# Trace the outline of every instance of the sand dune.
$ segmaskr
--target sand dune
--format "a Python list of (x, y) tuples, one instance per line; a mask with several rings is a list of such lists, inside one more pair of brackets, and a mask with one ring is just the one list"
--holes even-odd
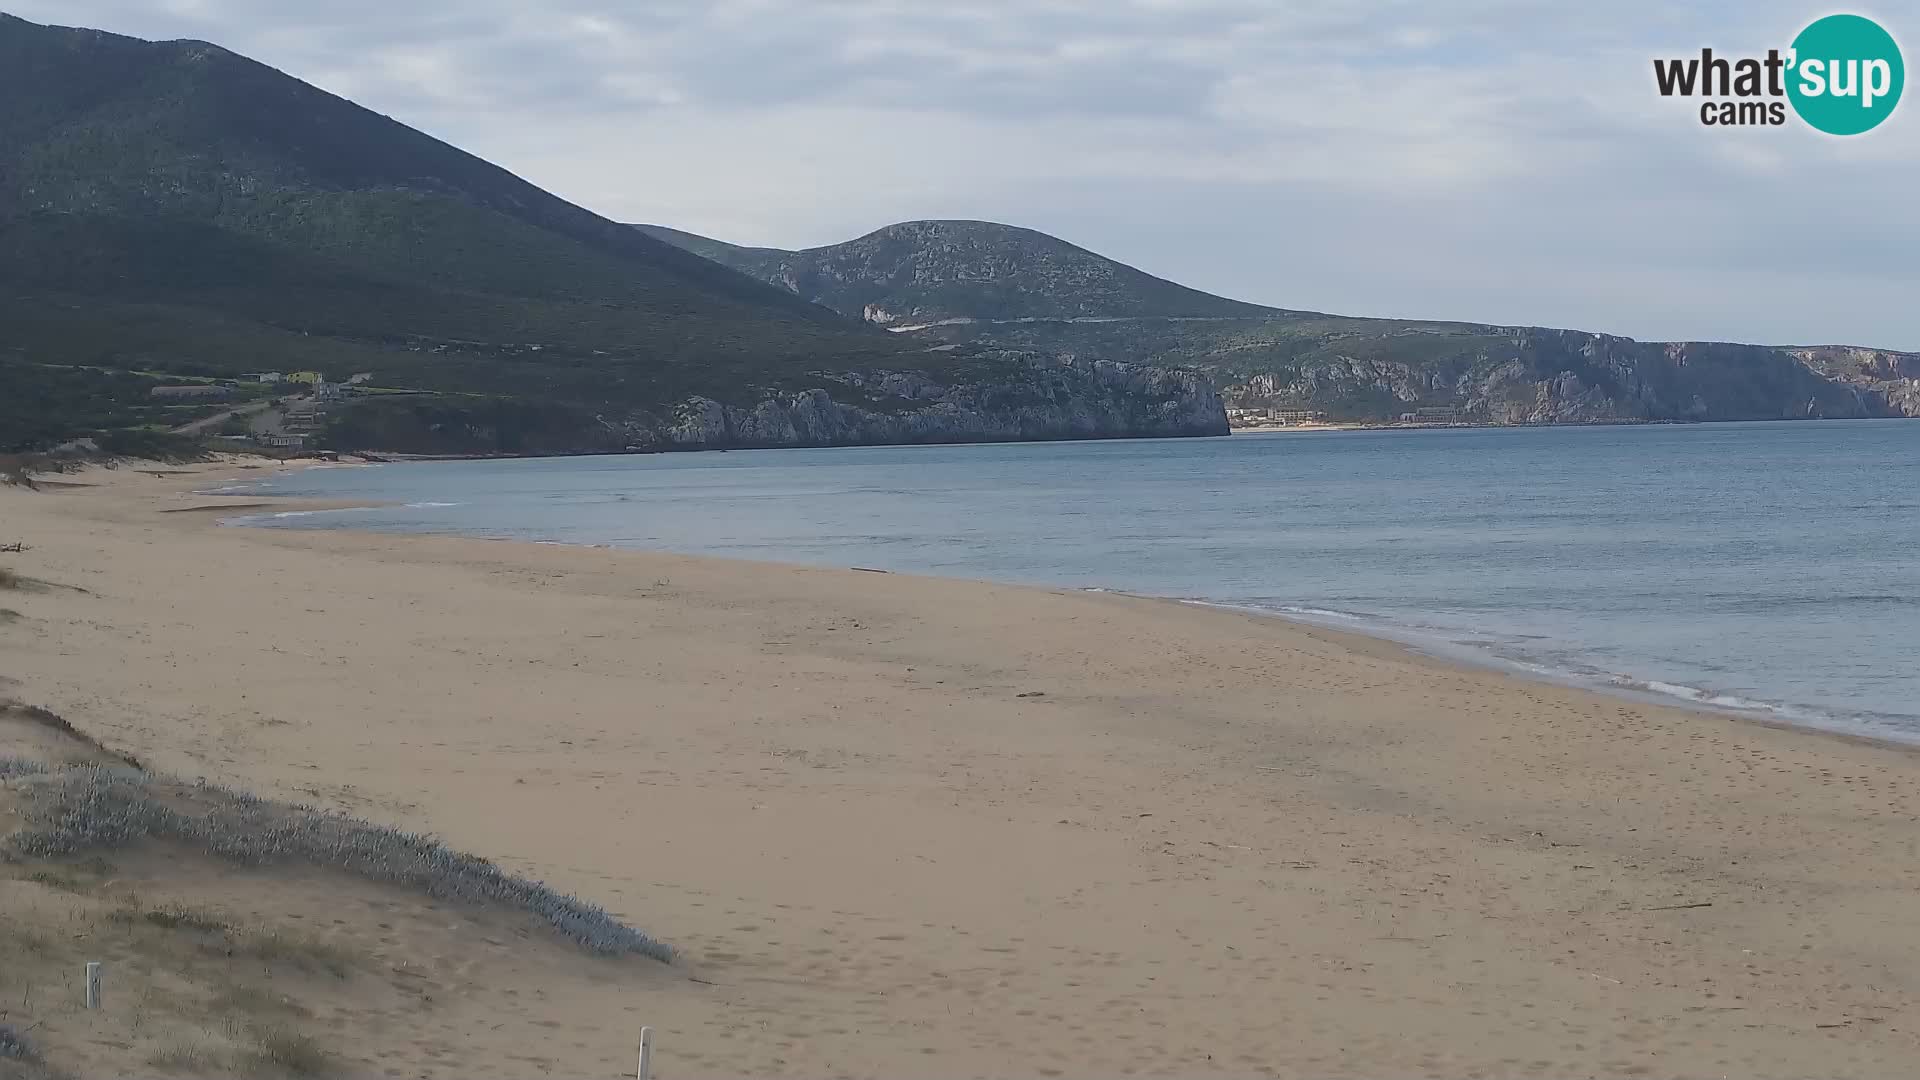
[[(612, 1075), (627, 1066), (636, 1018), (660, 1029), (659, 1075), (1896, 1076), (1920, 1059), (1913, 1018), (1920, 993), (1920, 772), (1910, 751), (1625, 701), (1448, 666), (1381, 643), (1246, 615), (1136, 598), (670, 556), (449, 539), (219, 528), (190, 489), (236, 473), (226, 466), (184, 478), (101, 471), (58, 493), (0, 492), (0, 539), (32, 545), (4, 565), (67, 589), (1, 595), (0, 691), (46, 707), (158, 768), (290, 797), (421, 830), (607, 906), (681, 950), (680, 978), (599, 995), (528, 971), (518, 1002), (555, 1032), (540, 1052), (560, 1075)], [(445, 1056), (409, 1063), (409, 1075), (516, 1075), (452, 1012)]]

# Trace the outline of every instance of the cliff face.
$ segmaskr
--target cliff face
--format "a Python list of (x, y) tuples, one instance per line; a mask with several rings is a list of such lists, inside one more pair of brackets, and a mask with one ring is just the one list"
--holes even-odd
[(772, 395), (750, 406), (731, 406), (700, 396), (684, 402), (667, 425), (642, 424), (621, 429), (629, 446), (752, 447), (1226, 435), (1228, 430), (1221, 401), (1207, 380), (1192, 372), (1131, 365), (1114, 361), (1077, 361), (1037, 357), (1025, 361), (1028, 371), (1021, 376), (992, 382), (945, 386), (917, 372), (882, 371), (825, 375), (839, 389), (871, 392), (907, 404), (884, 410), (846, 403), (825, 388)]
[(1788, 349), (1806, 366), (1839, 383), (1853, 388), (1866, 397), (1884, 402), (1890, 413), (1908, 417), (1920, 417), (1920, 353), (1845, 346), (1819, 346)]
[(1438, 406), (1457, 408), (1462, 419), (1508, 424), (1847, 418), (1899, 415), (1882, 392), (1828, 378), (1780, 348), (1716, 343), (1643, 343), (1623, 338), (1562, 330), (1518, 329), (1483, 336), (1463, 350), (1409, 359), (1387, 355), (1355, 356), (1341, 348), (1273, 365), (1268, 370), (1228, 382), (1222, 393), (1235, 407), (1306, 407), (1365, 418), (1390, 418), (1399, 410)]
[(820, 386), (802, 390), (778, 390), (730, 403), (696, 395), (667, 410), (585, 415), (569, 407), (498, 402), (457, 405), (444, 399), (370, 400), (342, 414), (327, 432), (326, 444), (337, 449), (378, 449), (425, 453), (613, 453), (631, 451), (1220, 435), (1229, 433), (1222, 404), (1208, 380), (1192, 372), (1107, 361), (1081, 361), (1017, 354), (1003, 356), (967, 381), (940, 381), (918, 371), (882, 370), (813, 373)]

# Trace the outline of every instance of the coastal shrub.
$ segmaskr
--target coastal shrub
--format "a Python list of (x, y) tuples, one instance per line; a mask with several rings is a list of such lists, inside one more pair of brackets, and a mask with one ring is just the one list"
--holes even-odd
[(41, 774), (47, 771), (46, 767), (37, 762), (29, 760), (0, 756), (0, 780), (8, 779), (15, 776)]
[(182, 1043), (167, 1047), (149, 1056), (146, 1062), (149, 1066), (167, 1072), (186, 1072), (197, 1075), (209, 1074), (215, 1071), (219, 1063), (217, 1055), (202, 1045), (191, 1043)]
[(618, 921), (602, 908), (505, 871), (482, 857), (453, 851), (427, 835), (376, 825), (340, 814), (263, 800), (248, 793), (203, 784), (195, 785), (129, 768), (75, 766), (49, 772), (31, 763), (0, 759), (0, 777), (39, 772), (49, 777), (32, 787), (25, 811), (27, 825), (7, 845), (14, 855), (39, 858), (61, 857), (123, 846), (147, 839), (177, 842), (239, 865), (258, 867), (303, 862), (421, 891), (434, 899), (515, 909), (535, 915), (568, 940), (601, 954), (636, 954), (670, 962), (672, 947)]
[(201, 440), (196, 437), (143, 428), (126, 428), (96, 432), (94, 440), (100, 451), (111, 457), (171, 463), (187, 463), (207, 460), (211, 455)]
[(30, 1061), (38, 1059), (33, 1046), (26, 1036), (11, 1025), (0, 1023), (0, 1059), (8, 1059)]

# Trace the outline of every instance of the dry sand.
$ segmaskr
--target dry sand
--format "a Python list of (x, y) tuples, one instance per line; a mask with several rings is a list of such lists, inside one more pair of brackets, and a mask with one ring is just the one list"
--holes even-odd
[[(1920, 1063), (1920, 762), (1911, 751), (1627, 701), (1445, 665), (1381, 643), (1275, 620), (1130, 597), (670, 556), (465, 540), (220, 528), (207, 513), (160, 513), (221, 500), (186, 493), (196, 479), (98, 471), (59, 493), (0, 492), (0, 539), (33, 545), (4, 564), (68, 589), (2, 593), (0, 691), (46, 707), (153, 765), (421, 829), (607, 906), (682, 949), (684, 975), (599, 994), (526, 983), (518, 1000), (553, 1031), (543, 1053), (559, 1075), (616, 1075), (628, 1062), (635, 1017), (659, 1029), (658, 1075), (1898, 1076)], [(515, 1075), (476, 1025), (464, 1075)]]

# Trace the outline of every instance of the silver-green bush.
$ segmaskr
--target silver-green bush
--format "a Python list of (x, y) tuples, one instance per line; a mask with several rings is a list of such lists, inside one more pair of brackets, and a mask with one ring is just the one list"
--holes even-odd
[(307, 807), (272, 802), (241, 792), (210, 785), (195, 785), (130, 769), (81, 766), (49, 771), (34, 763), (0, 758), (0, 777), (44, 772), (48, 778), (32, 786), (25, 811), (28, 827), (11, 838), (10, 851), (26, 857), (60, 857), (152, 839), (181, 843), (240, 865), (263, 866), (302, 862), (352, 873), (369, 880), (415, 888), (436, 899), (511, 908), (533, 913), (565, 937), (599, 954), (637, 954), (670, 962), (672, 947), (618, 921), (604, 909), (503, 870), (484, 858), (451, 850), (433, 838)]

